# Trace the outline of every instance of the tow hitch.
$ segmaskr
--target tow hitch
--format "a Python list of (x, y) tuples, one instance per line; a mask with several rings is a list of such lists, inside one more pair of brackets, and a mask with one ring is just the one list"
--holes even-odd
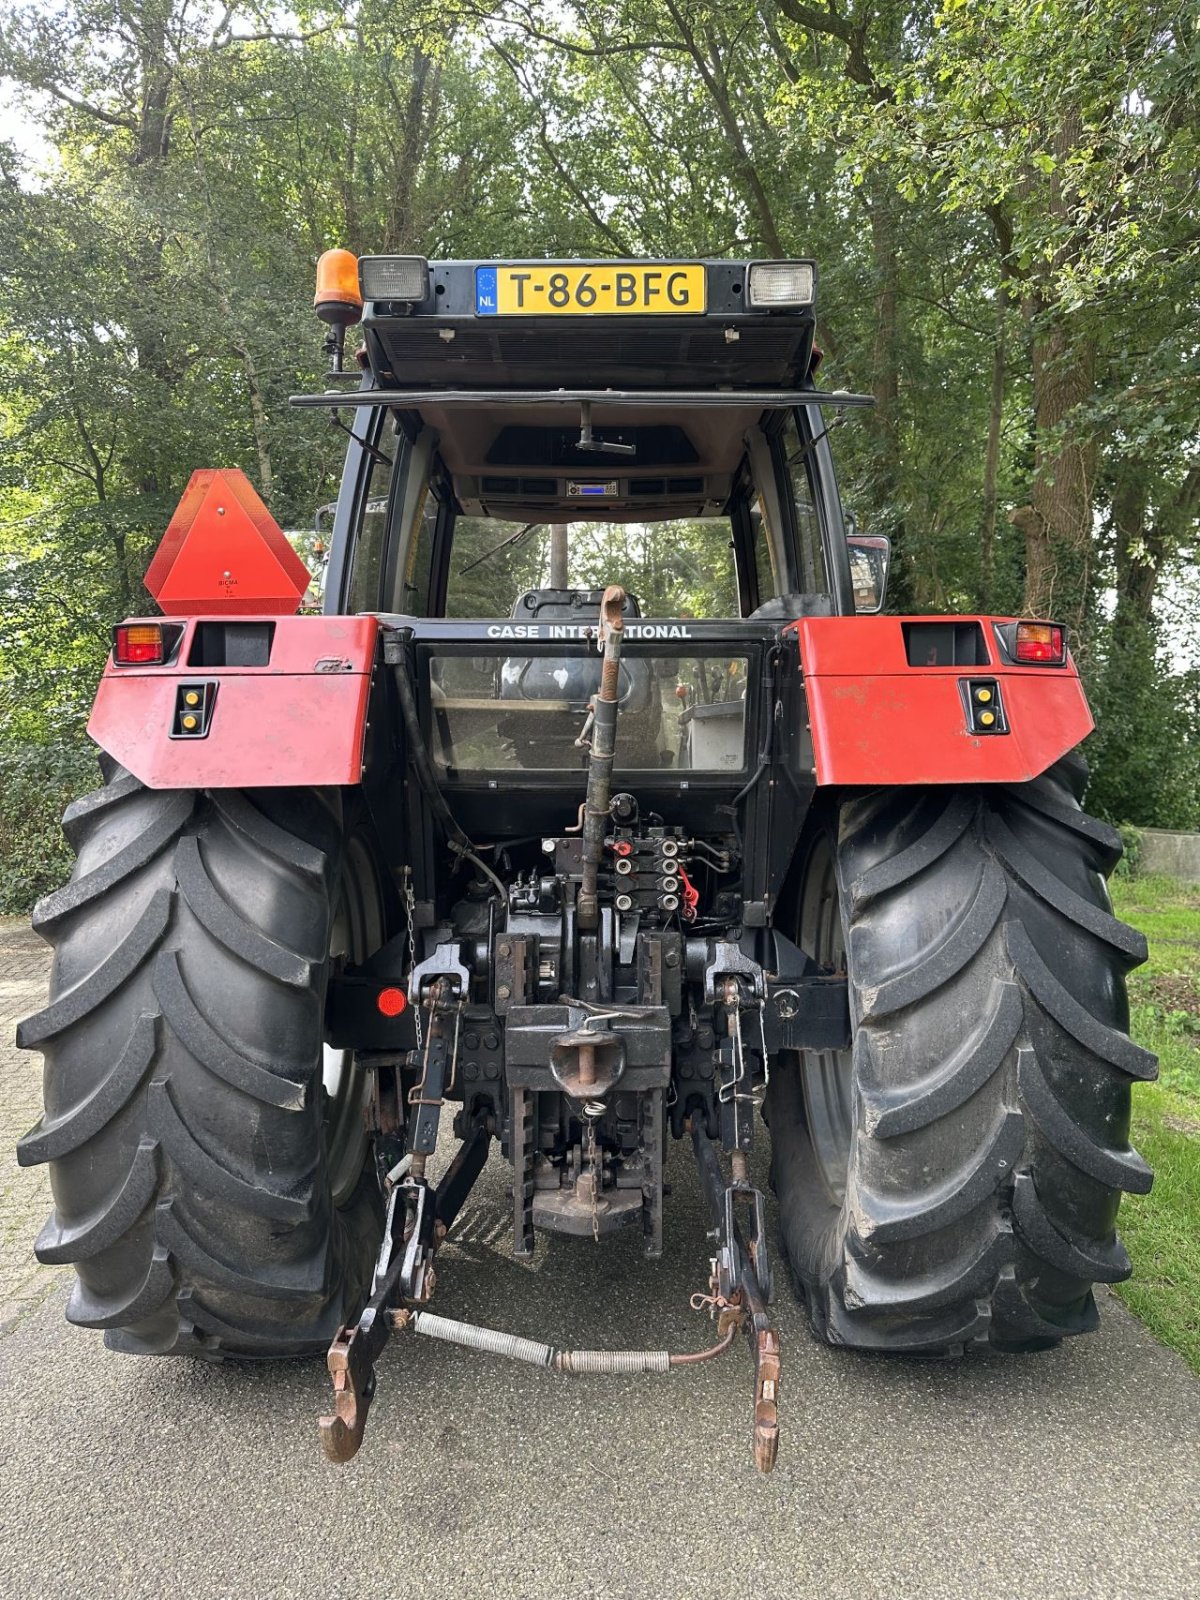
[(702, 1187), (713, 1224), (710, 1236), (716, 1243), (708, 1291), (691, 1296), (692, 1309), (707, 1311), (717, 1324), (717, 1342), (696, 1352), (674, 1353), (664, 1350), (560, 1350), (543, 1342), (436, 1315), (422, 1308), (435, 1287), (432, 1260), (485, 1163), (491, 1132), (483, 1126), (464, 1144), (436, 1190), (410, 1173), (393, 1186), (389, 1197), (386, 1235), (370, 1299), (356, 1325), (342, 1327), (326, 1358), (334, 1386), (334, 1411), (320, 1419), (321, 1444), (331, 1461), (346, 1462), (358, 1452), (376, 1385), (375, 1365), (392, 1331), (405, 1331), (565, 1374), (585, 1375), (663, 1373), (704, 1362), (729, 1350), (740, 1328), (748, 1339), (754, 1361), (753, 1455), (756, 1468), (764, 1474), (774, 1467), (778, 1444), (779, 1339), (766, 1311), (770, 1292), (762, 1196), (746, 1179), (744, 1157), (735, 1152), (733, 1181), (727, 1185), (713, 1143), (696, 1124), (691, 1134)]

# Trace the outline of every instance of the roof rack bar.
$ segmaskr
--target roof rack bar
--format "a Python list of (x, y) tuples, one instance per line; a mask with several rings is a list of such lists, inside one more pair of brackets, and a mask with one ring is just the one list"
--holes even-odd
[(454, 406), (491, 405), (546, 405), (553, 404), (630, 405), (667, 408), (697, 408), (741, 406), (781, 409), (796, 406), (824, 406), (834, 409), (874, 406), (875, 396), (846, 391), (705, 389), (701, 390), (470, 389), (370, 390), (294, 395), (288, 399), (291, 406), (334, 408), (349, 406), (412, 408), (428, 405)]

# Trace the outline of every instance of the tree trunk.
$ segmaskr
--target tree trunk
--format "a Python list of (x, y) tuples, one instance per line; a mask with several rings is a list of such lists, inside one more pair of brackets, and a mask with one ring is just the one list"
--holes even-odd
[(747, 144), (739, 113), (733, 101), (719, 51), (705, 48), (681, 8), (672, 0), (667, 0), (667, 8), (682, 40), (707, 90), (722, 126), (731, 154), (734, 170), (744, 186), (744, 191), (753, 208), (762, 245), (769, 256), (779, 258), (787, 256), (766, 188)]
[[(233, 347), (241, 360), (246, 377), (262, 497), (269, 505), (273, 489), (273, 470), (270, 449), (268, 421), (256, 367), (249, 349), (245, 344), (238, 344)], [(228, 298), (222, 293), (222, 303), (228, 308)]]
[(1006, 296), (1002, 284), (998, 292), (997, 311), (992, 354), (992, 375), (982, 488), (980, 606), (985, 613), (992, 608), (995, 584), (995, 544), (998, 504), (998, 474), (1006, 380)]
[[(1097, 452), (1093, 440), (1069, 435), (1072, 412), (1091, 396), (1095, 386), (1096, 350), (1094, 336), (1073, 324), (1068, 313), (1043, 314), (1031, 341), (1035, 434), (1035, 470), (1030, 513), (1021, 520), (1026, 539), (1025, 609), (1031, 616), (1056, 617), (1068, 623), (1079, 638), (1087, 617), (1092, 582), (1093, 496)], [(1040, 309), (1035, 301), (1026, 308), (1035, 317)]]
[(1165, 565), (1177, 554), (1200, 504), (1200, 466), (1193, 466), (1172, 496), (1165, 501), (1158, 499), (1152, 506), (1152, 488), (1157, 488), (1153, 469), (1148, 463), (1127, 458), (1122, 461), (1112, 500), (1112, 526), (1115, 537), (1116, 599), (1112, 628), (1113, 643), (1120, 646), (1144, 636), (1154, 620), (1154, 607), (1159, 579)]
[(894, 604), (902, 608), (911, 604), (917, 587), (905, 546), (899, 405), (900, 335), (899, 304), (900, 271), (894, 199), (881, 176), (870, 181), (869, 211), (874, 289), (874, 331), (871, 356), (871, 389), (877, 402), (872, 414), (874, 444), (870, 491), (880, 529), (892, 539), (892, 593)]
[(1158, 575), (1158, 567), (1147, 528), (1148, 488), (1145, 476), (1134, 464), (1125, 464), (1114, 491), (1112, 506), (1112, 523), (1115, 536), (1116, 600), (1113, 621), (1113, 636), (1119, 639), (1150, 621)]

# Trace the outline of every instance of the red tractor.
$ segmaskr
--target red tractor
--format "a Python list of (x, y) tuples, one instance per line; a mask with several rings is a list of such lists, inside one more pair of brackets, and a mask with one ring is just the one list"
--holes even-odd
[[(19, 1147), (22, 1163), (50, 1162), (54, 1207), (36, 1252), (78, 1273), (66, 1314), (125, 1353), (271, 1357), (327, 1349), (336, 1395), (322, 1438), (335, 1460), (358, 1449), (383, 1341), (401, 1328), (571, 1372), (662, 1371), (723, 1351), (742, 1331), (754, 1353), (754, 1458), (765, 1471), (776, 1455), (779, 1363), (767, 1229), (746, 1153), (767, 1124), (784, 1255), (819, 1338), (858, 1349), (933, 1354), (1040, 1348), (1097, 1325), (1092, 1287), (1130, 1272), (1114, 1227), (1120, 1192), (1148, 1190), (1152, 1174), (1128, 1143), (1131, 1081), (1154, 1076), (1155, 1059), (1128, 1038), (1125, 974), (1146, 956), (1142, 937), (1112, 918), (1104, 880), (1121, 854), (1118, 835), (1080, 810), (1085, 768), (1073, 749), (1093, 726), (1062, 626), (1042, 619), (882, 615), (887, 540), (847, 536), (824, 417), (869, 399), (814, 387), (814, 264), (804, 261), (439, 262), (326, 255), (316, 296), (333, 359), (328, 389), (293, 403), (326, 408), (350, 436), (319, 615), (295, 615), (309, 577), (240, 473), (197, 473), (146, 578), (164, 614), (119, 625), (90, 724), (105, 782), (65, 814), (78, 865), (33, 919), (55, 951), (50, 1002), (18, 1036), (45, 1054), (45, 1116)], [(667, 1141), (689, 1138), (711, 1216), (714, 1262), (699, 1302), (716, 1323), (698, 1351), (566, 1351), (430, 1311), (434, 1257), (496, 1140), (512, 1169), (511, 1252), (528, 1258), (540, 1229), (597, 1243), (632, 1228), (655, 1257), (671, 1237), (663, 1174)], [(362, 321), (363, 347), (343, 370), (345, 329)]]

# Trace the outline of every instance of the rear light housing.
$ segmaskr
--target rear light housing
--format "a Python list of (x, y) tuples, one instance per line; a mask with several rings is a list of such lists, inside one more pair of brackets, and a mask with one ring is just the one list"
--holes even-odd
[(182, 626), (155, 622), (128, 622), (116, 626), (113, 630), (112, 658), (116, 666), (151, 666), (165, 664), (175, 652), (183, 631)]
[(1042, 621), (1022, 620), (1017, 622), (997, 625), (995, 630), (1005, 655), (1010, 662), (1022, 665), (1062, 667), (1066, 663), (1067, 653), (1066, 628), (1060, 624)]
[(1066, 659), (1064, 629), (1056, 624), (1022, 621), (1017, 623), (1014, 635), (1014, 655), (1016, 660), (1025, 664), (1062, 665)]

